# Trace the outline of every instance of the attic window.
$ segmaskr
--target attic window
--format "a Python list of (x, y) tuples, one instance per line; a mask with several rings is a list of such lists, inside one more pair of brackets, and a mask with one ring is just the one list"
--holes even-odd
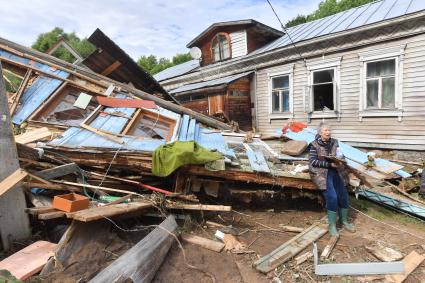
[(227, 59), (231, 57), (230, 40), (229, 35), (224, 33), (220, 33), (216, 35), (212, 41), (212, 52), (213, 60), (216, 62)]

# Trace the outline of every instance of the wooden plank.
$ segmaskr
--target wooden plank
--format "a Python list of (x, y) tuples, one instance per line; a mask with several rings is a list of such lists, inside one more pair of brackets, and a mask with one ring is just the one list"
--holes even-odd
[(258, 260), (253, 264), (257, 270), (263, 273), (267, 273), (290, 259), (295, 256), (308, 246), (328, 232), (328, 229), (322, 224), (314, 224), (302, 232), (283, 244), (279, 247), (270, 253), (264, 256)]
[(385, 276), (386, 281), (394, 283), (400, 283), (407, 279), (410, 274), (411, 273), (424, 261), (425, 257), (424, 255), (421, 255), (416, 252), (417, 251), (413, 251), (405, 257), (402, 262), (404, 263), (405, 269), (404, 273), (400, 274), (388, 275)]
[[(15, 185), (0, 197), (0, 233), (3, 249), (8, 251), (12, 241), (19, 240), (29, 237), (31, 234), (28, 215), (23, 211), (26, 207), (26, 202), (24, 193), (22, 189), (19, 185)], [(1, 131), (0, 138), (0, 181), (2, 181), (17, 170), (19, 167), (19, 163), (16, 145), (14, 139), (13, 131), (4, 81), (3, 80), (2, 68), (0, 63), (0, 127)]]
[(55, 179), (55, 178), (64, 176), (78, 171), (78, 166), (74, 163), (68, 163), (70, 164), (66, 164), (52, 168), (40, 171), (34, 174), (37, 176), (41, 178), (46, 180)]
[(28, 69), (22, 82), (15, 96), (12, 104), (10, 108), (10, 113), (12, 117), (16, 110), (16, 109), (19, 104), (20, 99), (22, 95), (28, 84), (30, 78), (32, 74), (32, 70), (30, 69)]
[(80, 126), (82, 128), (97, 134), (111, 141), (121, 144), (125, 143), (124, 142), (123, 140), (116, 136), (101, 130), (95, 128), (90, 126), (83, 123), (81, 123)]
[(40, 140), (40, 139), (44, 139), (52, 136), (53, 133), (46, 127), (41, 127), (43, 128), (39, 128), (31, 130), (19, 135), (15, 136), (15, 141), (18, 143), (25, 144)]
[(185, 169), (188, 174), (198, 176), (219, 177), (224, 179), (229, 180), (247, 183), (265, 184), (284, 187), (288, 187), (302, 189), (313, 190), (317, 190), (316, 185), (309, 178), (305, 178), (292, 176), (282, 176), (276, 175), (272, 176), (271, 174), (251, 172), (236, 170), (212, 171), (206, 169), (202, 166), (189, 166), (185, 168)]
[(25, 211), (26, 213), (37, 216), (40, 214), (53, 212), (58, 210), (50, 206), (47, 207), (42, 207), (26, 208)]
[(181, 141), (186, 141), (187, 139), (187, 133), (189, 126), (190, 121), (190, 117), (187, 115), (183, 115), (183, 118), (181, 123), (179, 135), (178, 140)]
[(148, 100), (138, 99), (118, 98), (108, 97), (98, 96), (96, 98), (99, 104), (103, 106), (118, 108), (118, 107), (127, 108), (140, 108), (153, 109), (157, 108), (155, 102)]
[(214, 205), (194, 204), (185, 204), (171, 203), (167, 203), (166, 206), (167, 209), (173, 209), (192, 210), (211, 211), (231, 211), (232, 207), (230, 206), (218, 205)]
[(186, 140), (189, 141), (195, 140), (196, 123), (196, 119), (191, 119), (189, 125), (188, 129), (187, 134)]
[(194, 235), (182, 235), (182, 237), (183, 241), (211, 250), (217, 252), (221, 252), (226, 244), (220, 242), (201, 237)]
[(17, 169), (16, 171), (7, 177), (7, 178), (0, 182), (0, 197), (12, 188), (21, 181), (28, 175), (27, 172), (21, 169)]
[(306, 252), (300, 255), (295, 258), (296, 265), (299, 265), (312, 258), (313, 258), (313, 254), (310, 250), (310, 252)]
[(322, 260), (327, 259), (331, 253), (337, 242), (339, 238), (339, 236), (331, 236), (327, 244), (322, 252), (321, 256), (320, 256)]
[(162, 263), (175, 239), (175, 234), (178, 226), (173, 216), (168, 216), (162, 223), (133, 247), (121, 256), (110, 265), (95, 276), (89, 283), (118, 282), (125, 282), (129, 281), (134, 282), (151, 282), (158, 269)]
[(56, 210), (57, 211), (53, 211), (44, 213), (38, 215), (38, 219), (41, 220), (47, 220), (60, 218), (65, 217), (65, 212), (60, 211)]
[(303, 228), (290, 226), (279, 224), (280, 230), (282, 230), (286, 232), (290, 232), (299, 233), (304, 231), (305, 229)]
[(0, 269), (4, 269), (10, 271), (13, 276), (20, 280), (25, 280), (32, 276), (40, 271), (46, 263), (50, 257), (54, 255), (54, 250), (57, 245), (46, 241), (38, 241), (21, 250), (8, 257), (0, 262)]
[(123, 203), (106, 206), (96, 207), (78, 211), (73, 213), (67, 213), (66, 216), (72, 219), (84, 222), (88, 222), (100, 219), (104, 219), (106, 217), (112, 217), (120, 215), (142, 211), (153, 206), (153, 203), (135, 202), (132, 203)]
[(261, 172), (270, 173), (270, 170), (267, 164), (267, 162), (263, 154), (259, 151), (254, 151), (248, 144), (244, 143), (243, 144), (246, 150), (246, 153), (248, 157), (252, 170), (256, 172)]
[(106, 76), (107, 76), (113, 72), (115, 70), (121, 65), (121, 62), (117, 60), (101, 72), (101, 75)]

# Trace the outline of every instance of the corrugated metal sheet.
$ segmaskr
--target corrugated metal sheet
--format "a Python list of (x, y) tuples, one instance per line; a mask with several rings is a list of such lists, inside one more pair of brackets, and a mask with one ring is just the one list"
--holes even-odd
[[(320, 19), (293, 27), (287, 29), (288, 33), (294, 42), (296, 43), (313, 38), (356, 28), (367, 25), (417, 12), (425, 9), (425, 1), (421, 0), (384, 0), (370, 3)], [(250, 54), (251, 55), (263, 53), (268, 51), (286, 46), (291, 44), (289, 37), (286, 33), (284, 36), (257, 50)]]
[[(117, 149), (139, 151), (152, 152), (158, 147), (166, 143), (164, 139), (140, 139), (128, 137), (119, 137), (125, 144), (120, 144), (88, 130), (75, 127), (71, 127), (58, 138), (48, 143), (49, 146), (58, 146), (72, 148), (94, 148)], [(187, 115), (183, 115), (178, 136), (176, 136), (176, 140), (185, 141), (193, 140), (205, 148), (218, 151), (227, 156), (235, 157), (235, 153), (229, 148), (220, 132), (213, 132), (200, 128), (200, 124), (195, 119), (191, 118)], [(91, 127), (116, 134), (120, 134), (128, 122), (127, 118), (110, 115), (98, 115), (90, 124)], [(120, 112), (120, 114), (130, 117), (134, 114), (136, 108), (115, 108), (107, 107), (102, 111), (108, 113)], [(172, 115), (164, 109), (160, 114), (168, 114), (167, 116), (174, 119), (180, 119), (180, 115), (176, 114)], [(126, 98), (125, 94), (118, 94), (117, 98)]]
[(178, 93), (183, 92), (200, 89), (219, 85), (228, 84), (234, 81), (243, 77), (247, 76), (253, 72), (246, 72), (244, 73), (234, 75), (211, 80), (194, 83), (185, 85), (169, 91), (170, 94), (174, 94)]
[(171, 67), (164, 70), (158, 73), (153, 76), (157, 81), (162, 81), (171, 78), (179, 76), (190, 72), (200, 67), (200, 60), (190, 60), (190, 61)]

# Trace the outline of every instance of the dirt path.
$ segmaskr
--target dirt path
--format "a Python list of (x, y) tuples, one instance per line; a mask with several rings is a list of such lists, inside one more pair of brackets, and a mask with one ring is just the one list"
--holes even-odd
[[(260, 257), (270, 252), (295, 235), (294, 233), (273, 231), (265, 227), (279, 228), (279, 224), (288, 225), (305, 228), (325, 215), (324, 211), (300, 210), (288, 210), (284, 211), (260, 210), (253, 211), (245, 209), (239, 211), (244, 214), (234, 213), (229, 213), (205, 219), (228, 225), (231, 224), (243, 233), (237, 239), (249, 246), (255, 253), (238, 255), (227, 252), (216, 253), (190, 244), (183, 244), (189, 263), (194, 265), (214, 275), (217, 282), (270, 282), (275, 275), (274, 270), (266, 275), (261, 274), (251, 267), (252, 263)], [(357, 228), (355, 235), (341, 230), (341, 236), (329, 259), (330, 262), (369, 262), (378, 260), (366, 250), (365, 246), (373, 244), (379, 241), (385, 245), (397, 250), (406, 255), (413, 250), (425, 254), (425, 245), (425, 227), (423, 223), (387, 210), (364, 201), (354, 201), (353, 206), (365, 211), (372, 216), (397, 228), (395, 229), (367, 217), (360, 213), (352, 211), (351, 216)], [(210, 278), (198, 271), (189, 269), (185, 266), (180, 249), (175, 245), (157, 274), (153, 282), (197, 282), (211, 282)], [(294, 266), (294, 261), (292, 260), (284, 264), (284, 269), (280, 278), (281, 282), (321, 282), (325, 281), (338, 282), (361, 282), (361, 278), (349, 277), (327, 277), (314, 275), (313, 264), (310, 260), (299, 266)], [(425, 262), (414, 271), (405, 282), (425, 282), (425, 277)], [(213, 239), (215, 227), (198, 227), (191, 232), (200, 236)], [(325, 246), (329, 238), (328, 233), (318, 241), (319, 250)], [(409, 235), (397, 229), (402, 229), (414, 235)], [(281, 271), (282, 267), (277, 270)]]

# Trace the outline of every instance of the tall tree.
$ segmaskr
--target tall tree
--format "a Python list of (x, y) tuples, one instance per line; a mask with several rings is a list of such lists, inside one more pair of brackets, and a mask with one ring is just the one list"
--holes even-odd
[(168, 68), (188, 61), (192, 59), (189, 53), (186, 53), (180, 54), (179, 53), (174, 56), (173, 56), (171, 60), (167, 58), (161, 57), (163, 58), (157, 58), (156, 56), (152, 55), (147, 56), (145, 55), (141, 56), (137, 62), (139, 66), (140, 66), (152, 75), (153, 75), (162, 71)]
[(288, 27), (296, 26), (296, 25), (308, 22), (329, 16), (358, 6), (372, 2), (377, 0), (323, 0), (315, 11), (310, 14), (306, 16), (302, 15), (298, 15), (298, 16), (288, 21), (285, 26)]
[[(74, 32), (70, 33), (66, 33), (62, 28), (56, 27), (49, 32), (43, 33), (39, 35), (36, 41), (31, 47), (42, 52), (45, 52), (49, 49), (62, 38), (70, 45), (84, 58), (91, 54), (95, 49), (95, 48), (86, 38), (80, 39)], [(75, 61), (75, 59), (69, 51), (62, 47), (60, 47), (52, 54), (56, 57), (66, 61), (71, 62)]]

